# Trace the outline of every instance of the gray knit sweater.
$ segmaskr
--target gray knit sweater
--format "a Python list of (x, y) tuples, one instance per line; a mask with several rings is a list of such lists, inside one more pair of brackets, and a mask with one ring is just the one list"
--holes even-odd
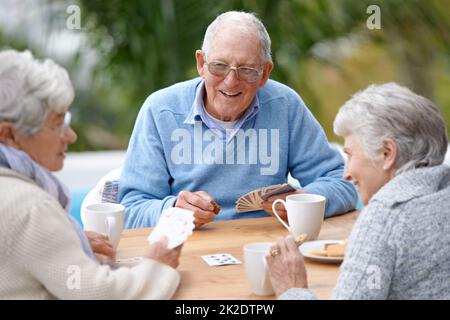
[[(369, 203), (362, 211), (352, 231), (344, 261), (340, 269), (340, 276), (332, 295), (332, 299), (450, 299), (450, 167), (443, 165), (427, 168), (421, 168), (405, 172), (395, 177), (375, 194)], [(309, 289), (291, 288), (281, 295), (279, 299), (314, 299), (315, 297)]]

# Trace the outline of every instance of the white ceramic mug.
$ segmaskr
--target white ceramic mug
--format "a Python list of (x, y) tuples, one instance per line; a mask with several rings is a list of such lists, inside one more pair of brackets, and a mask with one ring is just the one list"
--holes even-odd
[(96, 204), (92, 204), (87, 206), (84, 211), (84, 229), (87, 230), (105, 234), (108, 236), (113, 245), (114, 249), (116, 249), (119, 242), (121, 233), (124, 227), (124, 218), (125, 208), (123, 205), (115, 203), (100, 203)]
[(271, 284), (268, 274), (266, 264), (265, 257), (268, 253), (272, 244), (267, 242), (259, 242), (257, 243), (251, 243), (244, 245), (243, 252), (244, 250), (244, 263), (247, 276), (252, 291), (255, 295), (262, 296), (269, 296), (275, 294)]
[[(324, 196), (312, 194), (296, 194), (287, 196), (285, 201), (281, 199), (278, 199), (273, 202), (272, 209), (276, 217), (289, 231), (295, 238), (301, 234), (306, 233), (308, 236), (307, 241), (316, 240), (319, 234), (324, 217), (326, 199)], [(289, 225), (286, 224), (280, 217), (275, 208), (277, 203), (282, 203), (286, 208)]]

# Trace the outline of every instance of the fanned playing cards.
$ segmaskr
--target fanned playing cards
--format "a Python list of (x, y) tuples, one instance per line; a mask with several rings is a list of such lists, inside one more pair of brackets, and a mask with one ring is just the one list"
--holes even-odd
[(163, 211), (157, 225), (156, 226), (151, 233), (148, 238), (149, 243), (151, 244), (160, 240), (162, 236), (166, 236), (168, 240), (168, 248), (171, 249), (181, 245), (192, 233), (195, 226), (194, 223), (194, 213), (191, 211), (175, 207), (171, 207)]
[(248, 212), (262, 210), (261, 204), (271, 196), (280, 194), (290, 192), (297, 190), (295, 187), (288, 183), (283, 184), (273, 185), (255, 190), (244, 195), (239, 198), (236, 202), (235, 208), (237, 212)]

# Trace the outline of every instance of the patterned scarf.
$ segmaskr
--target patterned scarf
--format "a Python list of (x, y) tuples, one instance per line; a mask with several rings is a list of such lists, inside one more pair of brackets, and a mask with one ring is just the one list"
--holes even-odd
[(6, 167), (28, 177), (34, 181), (57, 200), (65, 210), (74, 230), (80, 239), (84, 251), (89, 257), (94, 258), (94, 254), (87, 238), (79, 223), (69, 214), (71, 209), (71, 203), (70, 192), (67, 187), (58, 180), (51, 172), (34, 161), (23, 151), (10, 147), (0, 143), (0, 166)]

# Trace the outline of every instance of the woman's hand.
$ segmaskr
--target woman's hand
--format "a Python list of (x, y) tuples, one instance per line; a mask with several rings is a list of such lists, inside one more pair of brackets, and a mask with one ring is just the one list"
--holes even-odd
[(107, 235), (98, 233), (93, 231), (84, 231), (87, 237), (90, 245), (98, 261), (103, 264), (105, 263), (109, 263), (110, 261), (115, 259), (116, 253), (114, 249), (112, 244)]
[(150, 245), (144, 257), (158, 261), (169, 266), (173, 268), (177, 268), (179, 264), (179, 258), (181, 253), (182, 245), (172, 249), (168, 249), (168, 241), (167, 237), (164, 237), (160, 240)]
[(307, 288), (307, 274), (303, 257), (300, 253), (293, 237), (290, 235), (285, 238), (282, 238), (275, 243), (271, 248), (270, 253), (274, 250), (279, 253), (275, 255), (269, 254), (266, 258), (269, 275), (273, 288), (277, 296), (278, 296), (291, 288)]

